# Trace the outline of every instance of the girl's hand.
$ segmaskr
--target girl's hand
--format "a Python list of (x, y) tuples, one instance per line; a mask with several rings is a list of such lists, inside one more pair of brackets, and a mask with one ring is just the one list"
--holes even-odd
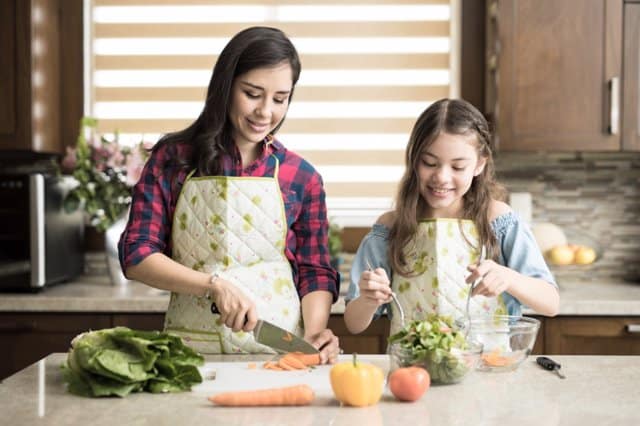
[(243, 291), (228, 281), (218, 277), (213, 284), (213, 299), (220, 313), (220, 321), (235, 332), (242, 330), (249, 332), (254, 329), (257, 323), (257, 313), (255, 303), (243, 293)]
[(360, 297), (369, 304), (376, 307), (386, 303), (390, 302), (392, 291), (390, 286), (390, 282), (383, 268), (377, 268), (372, 271), (364, 271), (361, 275), (358, 284), (360, 292)]
[(324, 329), (323, 331), (314, 335), (305, 335), (304, 339), (320, 350), (320, 359), (322, 364), (335, 363), (340, 352), (339, 341), (338, 337), (333, 334), (332, 330), (328, 329)]
[(472, 296), (479, 295), (490, 297), (495, 297), (506, 291), (508, 291), (513, 281), (513, 276), (514, 272), (509, 268), (496, 263), (492, 260), (484, 260), (478, 264), (467, 266), (470, 273), (466, 280), (467, 283), (472, 284), (479, 278), (481, 279), (472, 291)]

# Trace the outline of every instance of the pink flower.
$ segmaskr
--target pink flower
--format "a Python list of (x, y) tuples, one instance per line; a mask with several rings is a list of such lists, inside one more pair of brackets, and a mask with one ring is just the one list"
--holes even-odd
[(76, 166), (77, 159), (76, 158), (76, 149), (68, 146), (66, 148), (66, 153), (61, 163), (61, 166), (64, 172), (68, 173), (72, 173)]
[(140, 148), (136, 146), (129, 154), (126, 158), (125, 166), (126, 170), (126, 183), (128, 186), (132, 186), (136, 184), (140, 178), (144, 165), (145, 161)]

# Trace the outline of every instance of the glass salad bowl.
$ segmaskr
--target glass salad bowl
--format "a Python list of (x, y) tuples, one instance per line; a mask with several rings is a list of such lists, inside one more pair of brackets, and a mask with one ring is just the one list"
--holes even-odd
[(463, 330), (458, 329), (450, 317), (434, 315), (429, 315), (425, 320), (415, 320), (408, 323), (400, 331), (389, 337), (390, 372), (401, 367), (418, 366), (428, 370), (432, 384), (449, 384), (461, 382), (467, 375), (475, 370), (479, 363), (483, 348), (482, 344), (466, 338)]
[(478, 366), (478, 370), (495, 372), (516, 370), (519, 366), (530, 354), (534, 346), (540, 325), (540, 321), (534, 318), (519, 316), (505, 316), (495, 316), (479, 319), (471, 319), (469, 325), (469, 339), (479, 342), (483, 345), (483, 351)]

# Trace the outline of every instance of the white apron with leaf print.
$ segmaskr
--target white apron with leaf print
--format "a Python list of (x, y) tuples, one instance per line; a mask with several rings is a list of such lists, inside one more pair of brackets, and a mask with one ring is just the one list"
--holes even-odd
[[(468, 220), (448, 219), (433, 219), (420, 222), (414, 241), (405, 250), (406, 258), (411, 270), (418, 274), (408, 278), (395, 273), (392, 282), (392, 287), (403, 307), (407, 321), (424, 319), (429, 312), (450, 316), (454, 319), (464, 317), (467, 297), (470, 287), (464, 280), (468, 274), (467, 266), (477, 262), (479, 258), (478, 232), (473, 222)], [(471, 298), (470, 305), (470, 318), (476, 318), (506, 314), (506, 306), (502, 297), (487, 297), (479, 295)], [(392, 303), (391, 335), (401, 329), (400, 317)]]
[[(190, 268), (216, 274), (237, 286), (256, 303), (258, 318), (271, 322), (296, 334), (301, 335), (299, 297), (293, 281), (291, 267), (284, 253), (287, 228), (284, 205), (277, 178), (278, 160), (274, 157), (276, 162), (275, 177), (230, 177), (222, 176), (187, 178), (176, 206), (172, 230), (173, 259)], [(275, 353), (272, 349), (256, 342), (252, 333), (233, 331), (221, 323), (219, 315), (211, 313), (211, 301), (203, 297), (173, 293), (165, 319), (165, 330), (183, 337), (186, 343), (201, 353)]]

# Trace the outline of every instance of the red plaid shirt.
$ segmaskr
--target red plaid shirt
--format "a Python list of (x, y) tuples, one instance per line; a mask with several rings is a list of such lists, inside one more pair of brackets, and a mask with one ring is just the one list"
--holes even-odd
[[(313, 291), (322, 290), (332, 292), (334, 301), (338, 298), (340, 276), (331, 265), (328, 249), (328, 223), (322, 178), (312, 165), (295, 153), (287, 149), (275, 139), (271, 144), (263, 144), (264, 148), (260, 157), (244, 170), (237, 150), (231, 155), (222, 155), (224, 176), (273, 176), (275, 171), (275, 161), (270, 155), (275, 155), (279, 161), (278, 181), (283, 196), (288, 227), (285, 254), (292, 267), (293, 276), (300, 298)], [(140, 179), (133, 189), (133, 200), (128, 224), (120, 239), (119, 246), (120, 263), (124, 269), (137, 264), (151, 254), (159, 252), (171, 257), (171, 229), (177, 201), (183, 184), (189, 171), (181, 168), (174, 162), (177, 157), (186, 158), (190, 153), (191, 147), (186, 144), (164, 146), (153, 152), (145, 165)]]

